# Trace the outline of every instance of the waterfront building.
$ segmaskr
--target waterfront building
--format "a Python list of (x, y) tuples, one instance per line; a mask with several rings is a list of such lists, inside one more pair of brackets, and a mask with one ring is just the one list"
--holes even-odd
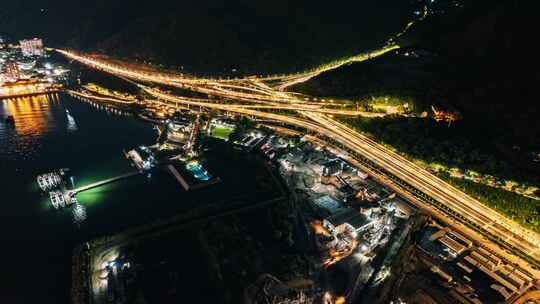
[(146, 171), (152, 169), (156, 165), (156, 161), (154, 157), (153, 153), (149, 148), (144, 146), (139, 147), (131, 150), (127, 152), (126, 157), (132, 160), (137, 169), (141, 171)]
[(36, 65), (36, 61), (34, 60), (28, 60), (20, 59), (22, 60), (18, 60), (17, 64), (19, 68), (19, 70), (21, 70), (24, 72), (28, 72), (32, 71), (35, 67)]
[(198, 118), (191, 121), (186, 117), (179, 117), (172, 120), (168, 120), (166, 125), (166, 129), (167, 143), (172, 146), (180, 148), (186, 151), (190, 151), (192, 147), (197, 134), (199, 125)]
[(43, 56), (44, 54), (43, 44), (42, 39), (38, 38), (34, 38), (32, 39), (22, 40), (19, 42), (22, 54), (25, 56)]
[(17, 80), (21, 77), (20, 71), (18, 65), (14, 62), (9, 61), (5, 63), (5, 67), (4, 76), (7, 81), (13, 82)]

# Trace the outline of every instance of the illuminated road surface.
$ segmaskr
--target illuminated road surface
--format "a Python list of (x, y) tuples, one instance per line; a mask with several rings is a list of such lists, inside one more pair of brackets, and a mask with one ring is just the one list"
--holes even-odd
[(299, 126), (326, 136), (369, 159), (392, 174), (407, 182), (412, 186), (423, 192), (457, 212), (496, 236), (502, 237), (504, 241), (518, 248), (524, 252), (536, 258), (540, 258), (538, 247), (540, 240), (536, 234), (507, 219), (496, 212), (433, 175), (417, 165), (361, 134), (333, 120), (322, 114), (310, 112), (299, 112), (312, 121), (281, 115), (251, 110), (239, 105), (230, 105), (199, 102), (191, 102), (187, 100), (153, 90), (147, 90), (148, 93), (164, 100), (198, 106), (234, 112), (257, 117), (261, 117)]
[(502, 238), (506, 242), (539, 259), (540, 257), (539, 251), (540, 239), (537, 234), (522, 227), (474, 199), (425, 170), (421, 167), (359, 133), (321, 114), (304, 112), (305, 116), (332, 130), (334, 134), (342, 138), (340, 143), (368, 158), (379, 166), (408, 183), (412, 186), (451, 208), (494, 235)]
[[(219, 80), (188, 78), (183, 76), (134, 70), (115, 64), (110, 64), (102, 60), (65, 51), (57, 50), (69, 58), (103, 71), (138, 81), (162, 84), (183, 88), (206, 94), (257, 105), (231, 104), (220, 104), (209, 100), (180, 97), (142, 86), (149, 94), (176, 104), (184, 104), (234, 112), (252, 116), (270, 119), (305, 128), (319, 133), (332, 139), (372, 161), (377, 165), (465, 217), (493, 235), (502, 238), (505, 242), (518, 248), (525, 253), (540, 261), (540, 237), (535, 233), (506, 218), (428, 172), (419, 166), (381, 145), (323, 114), (345, 114), (353, 111), (331, 109), (324, 107), (340, 105), (340, 103), (321, 101), (311, 98), (300, 97), (280, 90), (287, 86), (304, 81), (317, 74), (310, 73), (261, 78), (254, 77), (232, 80)], [(306, 117), (305, 119), (254, 110), (256, 109), (279, 109), (294, 110)], [(386, 47), (378, 51), (359, 56), (354, 60), (359, 61), (367, 60), (390, 51), (393, 47)], [(269, 80), (277, 81), (278, 85), (273, 86), (264, 82)], [(326, 70), (340, 66), (329, 65)]]
[(195, 78), (195, 77), (177, 74), (163, 73), (142, 68), (138, 69), (126, 67), (119, 64), (89, 56), (82, 55), (68, 50), (57, 49), (55, 50), (70, 59), (75, 60), (91, 67), (105, 71), (114, 74), (142, 81), (146, 81), (164, 84), (172, 85), (180, 83), (185, 84), (217, 84), (259, 81), (268, 81), (275, 82), (275, 87), (280, 91), (291, 85), (304, 82), (320, 74), (347, 64), (364, 61), (383, 55), (391, 51), (398, 49), (399, 45), (392, 44), (370, 52), (357, 55), (333, 62), (329, 64), (323, 65), (311, 71), (294, 74), (256, 77), (258, 76), (251, 76), (242, 78), (228, 79)]

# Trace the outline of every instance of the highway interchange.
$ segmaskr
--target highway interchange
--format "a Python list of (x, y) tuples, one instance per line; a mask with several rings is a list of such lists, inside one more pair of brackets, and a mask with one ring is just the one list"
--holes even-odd
[[(258, 76), (230, 79), (221, 79), (199, 78), (176, 73), (169, 73), (111, 61), (104, 58), (85, 55), (65, 50), (56, 50), (61, 54), (86, 66), (135, 81), (146, 93), (168, 104), (196, 106), (232, 112), (255, 117), (264, 118), (299, 127), (319, 134), (371, 161), (378, 167), (450, 209), (474, 225), (477, 232), (497, 237), (500, 244), (509, 245), (523, 254), (540, 262), (540, 239), (539, 235), (508, 219), (430, 173), (413, 162), (406, 159), (388, 148), (353, 130), (333, 119), (332, 115), (374, 115), (353, 109), (350, 104), (331, 100), (323, 100), (291, 92), (284, 91), (289, 86), (306, 81), (324, 72), (352, 62), (362, 62), (400, 48), (396, 45), (388, 45), (380, 49), (333, 63), (308, 72), (288, 75)], [(150, 83), (185, 89), (207, 95), (208, 99), (186, 97), (151, 87)], [(273, 110), (287, 111), (286, 115), (269, 112)]]

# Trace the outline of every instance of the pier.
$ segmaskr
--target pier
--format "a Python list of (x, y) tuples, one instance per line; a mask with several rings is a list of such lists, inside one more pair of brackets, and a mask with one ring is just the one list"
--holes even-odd
[(70, 195), (71, 196), (75, 195), (81, 192), (95, 188), (111, 183), (131, 177), (140, 174), (140, 172), (131, 172), (133, 173), (128, 173), (114, 177), (99, 181), (85, 186), (76, 188), (68, 191)]
[(58, 175), (54, 172), (38, 176), (37, 181), (40, 188), (44, 191), (48, 191), (49, 193), (51, 204), (57, 209), (60, 207), (67, 207), (78, 202), (75, 197), (78, 193), (112, 183), (138, 175), (142, 172), (138, 171), (124, 174), (109, 178), (89, 184), (88, 185), (72, 189), (67, 189), (67, 182), (63, 180), (64, 175), (64, 171), (59, 171)]

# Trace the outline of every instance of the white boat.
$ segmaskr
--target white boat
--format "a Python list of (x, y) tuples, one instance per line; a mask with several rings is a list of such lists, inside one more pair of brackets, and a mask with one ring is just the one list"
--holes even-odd
[(53, 192), (49, 192), (50, 199), (51, 203), (55, 209), (58, 209), (59, 208), (59, 204), (55, 193)]
[(60, 191), (50, 191), (49, 194), (51, 202), (51, 203), (55, 209), (62, 208), (66, 206), (66, 204), (64, 196), (62, 192)]
[(53, 173), (48, 173), (37, 176), (36, 180), (40, 189), (44, 191), (48, 191), (53, 189), (59, 186), (62, 182), (62, 178), (59, 173), (55, 172), (51, 172)]

